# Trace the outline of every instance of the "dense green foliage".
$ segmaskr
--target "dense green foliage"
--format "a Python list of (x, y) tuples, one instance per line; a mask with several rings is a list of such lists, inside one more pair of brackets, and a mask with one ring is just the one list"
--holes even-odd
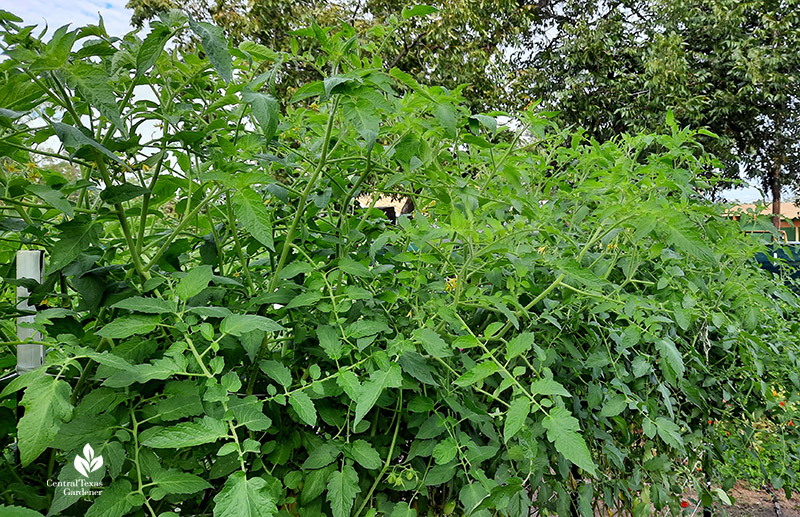
[[(47, 43), (1, 12), (6, 60), (0, 63), (0, 129), (4, 345), (13, 345), (13, 256), (18, 248), (45, 248), (48, 257), (47, 278), (40, 286), (27, 283), (40, 310), (34, 324), (50, 350), (44, 367), (13, 380), (3, 388), (3, 423), (12, 421), (15, 392), (26, 410), (16, 427), (2, 426), (4, 503), (62, 515), (331, 515), (529, 515), (529, 511), (592, 514), (592, 506), (618, 507), (644, 516), (652, 508), (680, 513), (680, 497), (690, 482), (705, 504), (726, 499), (732, 482), (717, 469), (726, 438), (712, 423), (723, 420), (743, 431), (775, 405), (774, 387), (793, 405), (799, 398), (796, 296), (753, 264), (758, 247), (702, 195), (709, 185), (697, 177), (710, 161), (691, 130), (679, 128), (670, 115), (662, 133), (618, 137), (602, 144), (559, 129), (546, 113), (520, 112), (517, 132), (498, 126), (499, 114), (470, 113), (459, 90), (423, 86), (397, 68), (387, 73), (374, 66), (375, 42), (360, 43), (349, 26), (333, 30), (312, 27), (302, 53), (282, 53), (251, 42), (230, 47), (219, 28), (170, 11), (145, 37), (110, 38), (101, 26), (56, 30)], [(78, 479), (73, 461), (88, 442), (105, 461), (88, 479), (106, 483), (98, 497), (66, 496), (45, 483)], [(411, 196), (417, 210), (391, 225), (382, 211), (358, 203), (361, 193)], [(274, 96), (282, 67), (315, 66), (325, 78), (302, 86), (290, 99)], [(166, 42), (189, 31), (201, 40), (202, 54), (163, 50)], [(784, 455), (769, 472), (786, 487), (794, 486), (796, 457)], [(788, 410), (773, 419), (792, 448), (799, 439)], [(75, 175), (31, 162), (41, 156), (76, 165)]]

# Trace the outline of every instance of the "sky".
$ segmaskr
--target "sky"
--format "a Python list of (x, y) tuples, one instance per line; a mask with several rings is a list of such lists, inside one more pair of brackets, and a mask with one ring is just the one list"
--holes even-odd
[[(0, 0), (0, 9), (12, 12), (23, 19), (26, 24), (37, 24), (43, 27), (49, 23), (50, 32), (63, 25), (70, 23), (75, 27), (91, 23), (97, 23), (99, 14), (103, 17), (108, 33), (112, 35), (121, 35), (133, 29), (130, 24), (131, 10), (125, 8), (126, 0)], [(752, 186), (742, 189), (728, 190), (723, 193), (724, 197), (730, 201), (736, 201), (746, 203), (760, 200), (764, 197), (756, 187)]]
[(99, 19), (98, 13), (102, 16), (108, 32), (113, 35), (121, 35), (132, 30), (130, 23), (131, 11), (125, 8), (126, 0), (0, 0), (0, 9), (8, 11), (22, 18), (26, 24), (37, 24), (43, 27), (47, 24), (50, 28), (49, 32), (63, 25), (70, 23), (75, 27), (87, 24), (96, 24)]

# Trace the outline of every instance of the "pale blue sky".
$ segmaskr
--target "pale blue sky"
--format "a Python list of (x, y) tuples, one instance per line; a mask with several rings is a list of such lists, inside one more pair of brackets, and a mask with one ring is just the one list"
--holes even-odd
[[(74, 0), (64, 1), (42, 0), (0, 0), (0, 9), (9, 11), (21, 17), (26, 23), (39, 24), (42, 28), (47, 22), (51, 31), (70, 22), (74, 26), (98, 22), (98, 14), (102, 15), (108, 32), (113, 35), (121, 35), (131, 30), (130, 19), (131, 11), (125, 8), (126, 0)], [(725, 195), (730, 201), (751, 202), (762, 199), (760, 192), (754, 186), (749, 188), (726, 191)]]
[(69, 0), (65, 1), (41, 0), (0, 0), (0, 9), (11, 12), (22, 18), (27, 24), (49, 25), (51, 31), (63, 25), (70, 23), (74, 26), (78, 26), (97, 22), (99, 18), (98, 13), (102, 15), (108, 32), (114, 35), (121, 35), (131, 30), (130, 19), (132, 12), (124, 7), (128, 0)]

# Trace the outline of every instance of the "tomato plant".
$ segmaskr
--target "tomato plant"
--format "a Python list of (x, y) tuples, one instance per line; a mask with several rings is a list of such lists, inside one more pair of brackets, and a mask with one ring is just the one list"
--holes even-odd
[[(25, 411), (16, 426), (2, 426), (4, 504), (62, 515), (469, 515), (590, 514), (601, 505), (647, 514), (651, 507), (680, 514), (680, 496), (690, 482), (705, 504), (726, 499), (732, 482), (717, 470), (722, 438), (710, 421), (751, 422), (772, 403), (772, 386), (799, 392), (794, 294), (758, 268), (752, 257), (760, 248), (703, 195), (710, 186), (702, 174), (714, 165), (690, 131), (668, 119), (663, 134), (626, 135), (601, 144), (555, 126), (547, 113), (470, 113), (462, 91), (420, 85), (400, 69), (385, 70), (376, 55), (382, 41), (358, 38), (352, 27), (300, 29), (290, 52), (282, 54), (250, 41), (232, 48), (219, 28), (174, 11), (166, 15), (144, 36), (110, 37), (101, 24), (37, 36), (10, 13), (1, 12), (5, 59), (0, 65), (0, 182), (5, 370), (13, 369), (14, 252), (27, 248), (47, 250), (46, 279), (26, 284), (38, 309), (33, 324), (48, 349), (46, 365), (8, 381), (2, 391), (4, 422), (13, 421), (16, 393)], [(276, 84), (294, 69), (315, 70), (320, 78), (279, 99)], [(375, 205), (380, 195), (408, 198), (415, 209), (393, 223)], [(62, 488), (76, 479), (96, 483), (98, 493), (86, 496)], [(195, 50), (171, 46), (174, 37), (194, 38)], [(773, 474), (787, 477), (792, 465), (781, 465)], [(512, 115), (519, 124), (498, 123)]]

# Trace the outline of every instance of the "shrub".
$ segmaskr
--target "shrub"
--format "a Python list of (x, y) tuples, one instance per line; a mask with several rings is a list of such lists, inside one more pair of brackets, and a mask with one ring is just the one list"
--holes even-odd
[[(463, 91), (421, 86), (400, 70), (385, 72), (371, 54), (381, 43), (359, 41), (351, 27), (313, 28), (297, 33), (313, 50), (283, 54), (250, 42), (231, 49), (218, 28), (171, 12), (144, 37), (109, 38), (102, 26), (57, 29), (48, 43), (2, 13), (6, 49), (0, 98), (5, 277), (12, 277), (12, 253), (22, 247), (44, 248), (49, 258), (46, 280), (31, 294), (39, 308), (34, 325), (49, 348), (46, 366), (10, 381), (1, 396), (21, 393), (25, 413), (15, 429), (3, 428), (6, 502), (65, 515), (183, 514), (246, 515), (528, 515), (530, 511), (591, 514), (592, 505), (632, 509), (637, 515), (668, 508), (677, 513), (686, 481), (692, 481), (705, 504), (728, 497), (714, 462), (721, 442), (713, 422), (748, 422), (766, 406), (773, 385), (798, 392), (797, 354), (790, 314), (797, 309), (796, 297), (757, 268), (751, 258), (758, 247), (706, 199), (700, 173), (713, 165), (689, 131), (668, 121), (665, 134), (624, 135), (603, 145), (551, 125), (547, 113), (522, 112), (517, 130), (497, 124), (503, 113), (472, 114), (462, 105)], [(97, 497), (68, 496), (45, 481), (80, 479), (73, 460), (89, 444), (104, 462), (88, 479), (107, 482)], [(276, 83), (294, 67), (316, 69), (321, 77), (282, 100), (270, 95)], [(415, 210), (392, 223), (374, 205), (380, 194), (410, 198)], [(191, 30), (203, 50), (170, 49), (170, 37)], [(5, 334), (10, 336), (13, 310), (7, 302)], [(60, 167), (28, 162), (42, 154)], [(55, 136), (62, 146), (55, 153), (43, 149)]]

